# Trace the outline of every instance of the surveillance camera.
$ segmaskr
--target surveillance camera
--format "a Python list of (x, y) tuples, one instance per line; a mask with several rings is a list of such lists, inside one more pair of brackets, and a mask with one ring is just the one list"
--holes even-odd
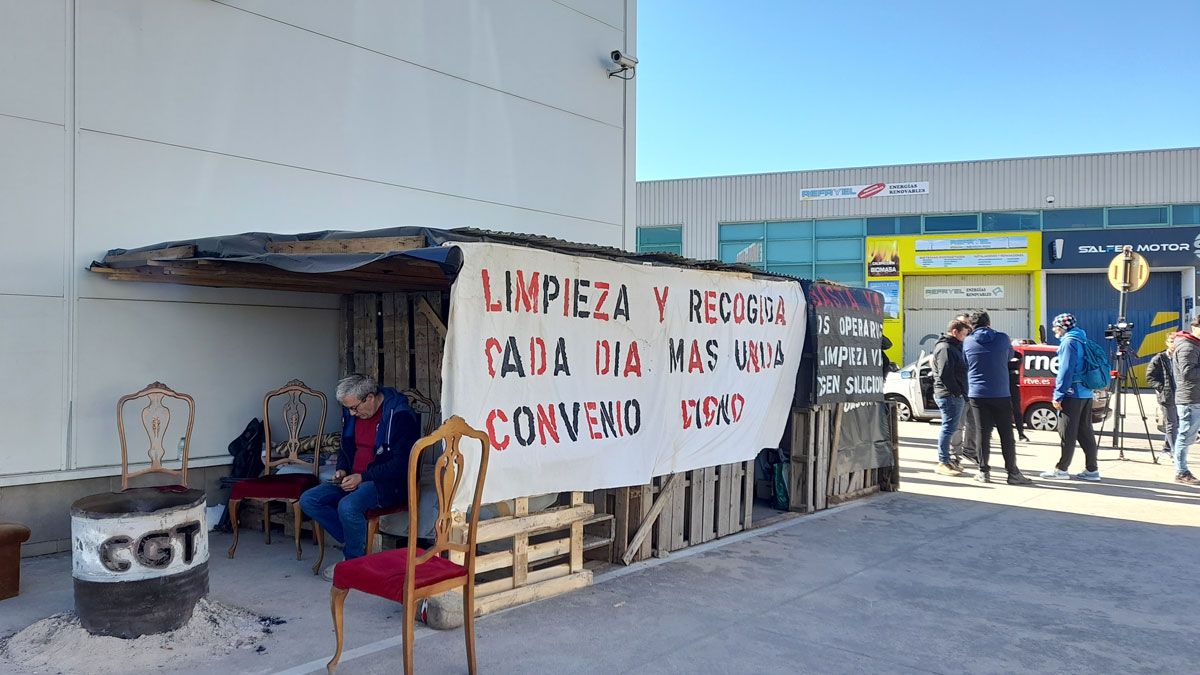
[(618, 50), (613, 50), (610, 55), (612, 61), (618, 66), (623, 69), (629, 69), (633, 68), (637, 65), (638, 61), (636, 58), (625, 54)]
[(1055, 197), (1052, 195), (1050, 195), (1045, 197), (1045, 202), (1051, 204), (1055, 202)]

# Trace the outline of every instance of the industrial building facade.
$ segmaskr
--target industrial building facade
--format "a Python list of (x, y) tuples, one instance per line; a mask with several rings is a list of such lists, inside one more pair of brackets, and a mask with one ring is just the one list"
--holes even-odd
[(1116, 250), (1129, 243), (1148, 258), (1154, 271), (1147, 287), (1130, 297), (1129, 318), (1133, 320), (1140, 365), (1161, 348), (1163, 336), (1193, 310), (1200, 253), (1200, 148), (857, 168), (639, 182), (637, 186), (637, 245), (641, 250), (677, 252), (690, 257), (746, 263), (776, 272), (867, 287), (883, 292), (888, 315), (884, 329), (894, 343), (890, 357), (904, 363), (930, 349), (955, 309), (987, 308), (997, 326), (1015, 337), (1035, 338), (1057, 312), (1073, 311), (1087, 331), (1100, 340), (1105, 326), (1116, 318), (1117, 296), (1103, 273)]
[[(612, 49), (635, 54), (636, 0), (384, 1), (342, 3), (162, 0), (0, 2), (0, 228), (7, 240), (0, 253), (0, 421), (0, 514), (34, 529), (24, 554), (49, 553), (69, 545), (69, 506), (76, 497), (111, 490), (122, 460), (115, 415), (117, 399), (158, 380), (196, 399), (190, 481), (212, 488), (229, 467), (228, 443), (263, 410), (263, 395), (294, 377), (332, 396), (338, 375), (338, 297), (326, 294), (113, 282), (86, 269), (109, 249), (244, 232), (296, 233), (323, 230), (367, 230), (393, 226), (482, 227), (619, 247), (633, 247), (635, 79), (609, 77)], [(166, 463), (177, 458), (176, 438), (168, 439)], [(331, 404), (330, 427), (339, 420), (339, 408)]]

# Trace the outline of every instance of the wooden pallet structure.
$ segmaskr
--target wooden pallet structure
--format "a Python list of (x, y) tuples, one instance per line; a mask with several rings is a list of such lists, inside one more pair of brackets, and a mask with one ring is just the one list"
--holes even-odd
[(793, 410), (785, 434), (785, 441), (790, 449), (789, 488), (790, 510), (810, 513), (881, 491), (894, 491), (899, 489), (898, 454), (898, 416), (894, 404), (888, 404), (888, 413), (891, 418), (892, 467), (863, 470), (844, 474), (836, 473), (838, 447), (840, 443), (841, 406), (835, 405)]
[(592, 491), (590, 499), (598, 514), (611, 515), (613, 531), (612, 546), (598, 550), (594, 557), (626, 564), (669, 553), (749, 529), (753, 518), (754, 480), (753, 461), (744, 461), (656, 477), (650, 484), (613, 489)]
[[(568, 503), (530, 512), (529, 498), (519, 498), (506, 503), (512, 508), (509, 514), (481, 521), (476, 535), (480, 550), (476, 560), (475, 612), (479, 616), (514, 606), (547, 598), (591, 585), (593, 572), (584, 566), (587, 545), (605, 545), (603, 541), (588, 542), (584, 527), (595, 521), (593, 505), (585, 503), (583, 492), (571, 492), (564, 498)], [(460, 564), (465, 562), (461, 553), (452, 553), (451, 558)]]

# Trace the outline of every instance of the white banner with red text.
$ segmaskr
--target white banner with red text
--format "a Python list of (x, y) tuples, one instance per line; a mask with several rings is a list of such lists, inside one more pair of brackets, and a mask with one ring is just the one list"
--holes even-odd
[[(653, 476), (751, 459), (763, 448), (779, 445), (792, 399), (804, 337), (806, 310), (801, 284), (732, 273), (626, 263), (498, 244), (458, 243), (464, 262), (452, 289), (447, 338), (443, 361), (442, 416), (458, 415), (489, 434), (492, 447), (484, 494), (484, 503), (549, 492), (582, 491), (649, 483)], [(469, 505), (478, 461), (471, 461), (454, 503), (457, 510)]]

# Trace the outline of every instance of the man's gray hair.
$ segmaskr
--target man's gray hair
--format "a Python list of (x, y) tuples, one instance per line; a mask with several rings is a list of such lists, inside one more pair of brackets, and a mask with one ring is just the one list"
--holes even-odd
[(378, 393), (378, 386), (376, 381), (372, 378), (368, 376), (356, 373), (342, 379), (337, 383), (336, 390), (336, 398), (340, 402), (351, 395), (362, 402), (367, 396)]

